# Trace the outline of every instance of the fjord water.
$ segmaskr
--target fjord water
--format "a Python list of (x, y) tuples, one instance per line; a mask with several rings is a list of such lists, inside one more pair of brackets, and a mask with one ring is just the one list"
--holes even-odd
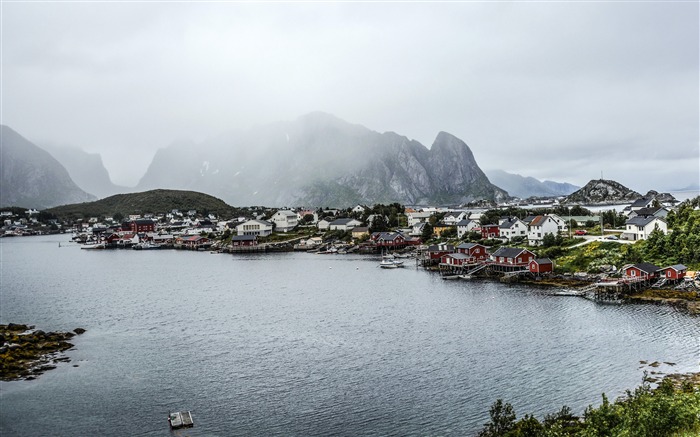
[(411, 264), (405, 269), (380, 270), (375, 257), (291, 253), (239, 256), (180, 251), (87, 251), (68, 243), (67, 235), (1, 239), (1, 267), (0, 322), (36, 324), (41, 330), (87, 329), (67, 355), (72, 359), (34, 381), (0, 382), (0, 436), (170, 435), (166, 419), (169, 410), (191, 410), (196, 427), (174, 435), (207, 436), (258, 435), (474, 435), (488, 419), (488, 406), (499, 397), (512, 403), (519, 414), (556, 412), (564, 403), (580, 414), (588, 404), (599, 404), (602, 391), (614, 398), (641, 383), (640, 360), (675, 362), (677, 366), (661, 365), (660, 371), (697, 371), (700, 357), (700, 319), (660, 305), (600, 305), (580, 298), (548, 296), (546, 290), (482, 281), (446, 281)]

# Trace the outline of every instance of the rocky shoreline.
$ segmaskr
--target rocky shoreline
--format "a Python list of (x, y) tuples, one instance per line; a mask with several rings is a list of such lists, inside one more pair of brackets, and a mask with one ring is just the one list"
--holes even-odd
[(6, 325), (0, 325), (0, 381), (29, 380), (35, 379), (46, 371), (55, 369), (58, 362), (70, 362), (70, 358), (63, 353), (75, 346), (67, 341), (85, 332), (85, 329), (77, 328), (71, 332), (45, 332), (37, 329), (32, 325), (10, 323)]

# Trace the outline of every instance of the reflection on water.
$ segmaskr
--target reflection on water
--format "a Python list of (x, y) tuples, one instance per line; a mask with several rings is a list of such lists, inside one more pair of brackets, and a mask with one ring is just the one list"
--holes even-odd
[(186, 435), (374, 435), (401, 434), (474, 435), (488, 418), (488, 407), (497, 397), (510, 401), (520, 414), (552, 412), (567, 404), (580, 413), (589, 403), (598, 403), (603, 390), (613, 397), (641, 382), (640, 360), (675, 362), (677, 366), (664, 365), (662, 371), (695, 371), (700, 356), (697, 319), (662, 306), (601, 306), (582, 299), (549, 296), (542, 290), (482, 281), (441, 281), (437, 276), (414, 267), (391, 270), (377, 269), (378, 260), (360, 256), (285, 254), (231, 256), (192, 252), (158, 251), (82, 251), (77, 247), (57, 247), (60, 236), (2, 240), (0, 244), (2, 277), (1, 322), (32, 323), (45, 330), (70, 330), (79, 326), (89, 330), (77, 340), (70, 362), (32, 382), (1, 383), (0, 433), (6, 435), (92, 435), (167, 435), (167, 410), (192, 409), (195, 425)]

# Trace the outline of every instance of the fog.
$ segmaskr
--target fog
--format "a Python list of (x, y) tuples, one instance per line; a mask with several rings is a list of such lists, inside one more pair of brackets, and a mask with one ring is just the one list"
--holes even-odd
[(468, 143), (482, 169), (496, 168), (528, 176), (582, 185), (603, 175), (641, 192), (679, 188), (700, 183), (699, 3), (582, 2), (570, 3), (467, 3), (2, 3), (2, 122), (32, 141), (68, 144), (101, 154), (114, 183), (132, 186), (140, 180), (157, 149), (182, 140), (203, 141), (233, 129), (245, 129), (281, 120), (291, 120), (313, 111), (323, 111), (380, 132), (393, 131), (429, 146), (439, 131), (447, 131)]

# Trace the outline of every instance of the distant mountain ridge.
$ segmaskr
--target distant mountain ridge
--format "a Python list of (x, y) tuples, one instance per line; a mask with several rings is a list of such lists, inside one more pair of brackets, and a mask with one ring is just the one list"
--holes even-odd
[(540, 181), (532, 177), (525, 177), (518, 174), (509, 173), (503, 170), (486, 170), (485, 173), (493, 184), (507, 191), (509, 195), (525, 199), (531, 197), (554, 197), (570, 195), (581, 187), (572, 184), (549, 181)]
[(108, 172), (104, 165), (100, 154), (90, 153), (74, 147), (65, 147), (43, 144), (40, 147), (47, 151), (65, 167), (74, 182), (82, 189), (95, 194), (99, 199), (119, 193), (133, 192), (133, 188), (115, 185), (111, 180)]
[(483, 199), (498, 201), (508, 198), (506, 192), (492, 184), (477, 164), (470, 149), (463, 141), (445, 132), (439, 132), (430, 150), (418, 142), (392, 132), (378, 133), (359, 125), (351, 124), (325, 113), (312, 113), (293, 121), (275, 123), (245, 131), (231, 132), (201, 144), (182, 142), (158, 151), (136, 189), (143, 190), (158, 188), (184, 189), (210, 193), (233, 205), (257, 205), (280, 206), (298, 205), (317, 206), (336, 206), (360, 203), (377, 203), (400, 202), (405, 204), (448, 203), (456, 204)]
[(3, 125), (0, 129), (2, 147), (0, 149), (0, 206), (16, 206), (41, 209), (59, 205), (95, 200), (95, 196), (80, 189), (71, 178), (65, 168), (53, 157), (46, 151), (32, 143), (10, 128)]
[(564, 203), (596, 204), (605, 203), (621, 203), (634, 201), (642, 197), (641, 193), (636, 192), (613, 180), (608, 180), (601, 179), (597, 180), (592, 180), (579, 190), (566, 197)]

